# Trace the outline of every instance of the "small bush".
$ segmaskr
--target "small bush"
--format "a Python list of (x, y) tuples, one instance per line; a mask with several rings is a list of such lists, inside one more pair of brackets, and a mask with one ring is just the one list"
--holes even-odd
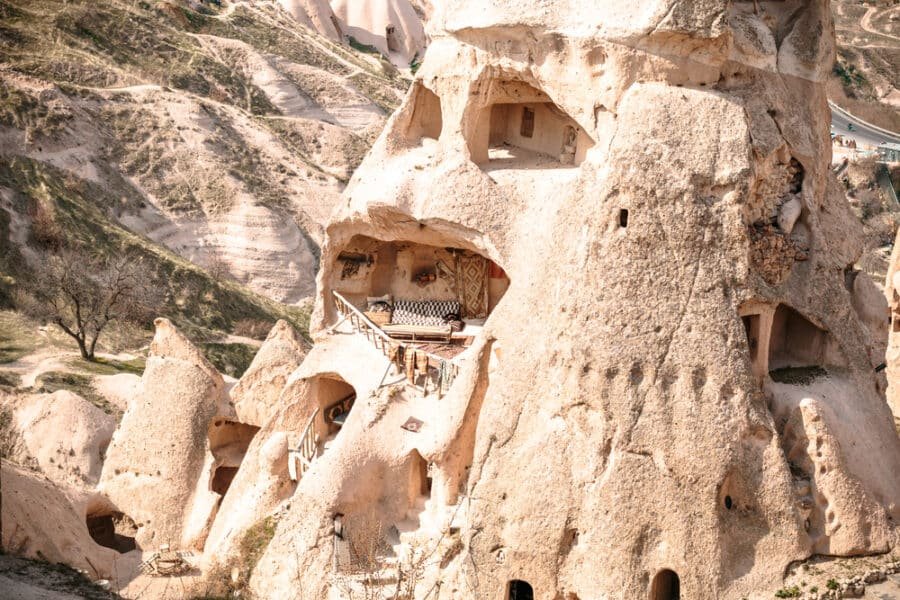
[(230, 560), (225, 564), (217, 564), (207, 573), (207, 585), (203, 595), (195, 596), (193, 600), (213, 600), (221, 598), (233, 598), (243, 596), (249, 582), (254, 569), (274, 536), (277, 525), (277, 519), (272, 515), (257, 522), (246, 531), (240, 541), (238, 556)]
[(801, 592), (798, 586), (789, 586), (781, 589), (775, 592), (775, 598), (793, 598), (800, 597)]
[(259, 340), (264, 340), (270, 331), (274, 327), (274, 323), (270, 321), (255, 319), (241, 319), (235, 323), (233, 330), (233, 335)]
[(13, 415), (11, 410), (8, 406), (0, 405), (0, 458), (9, 459), (15, 454), (18, 443), (18, 433), (13, 422)]
[(840, 587), (836, 580), (832, 578), (833, 579), (829, 579), (826, 583), (826, 587), (830, 590), (836, 590)]
[(5, 387), (14, 388), (19, 386), (21, 382), (21, 377), (16, 373), (12, 371), (0, 371), (0, 387)]

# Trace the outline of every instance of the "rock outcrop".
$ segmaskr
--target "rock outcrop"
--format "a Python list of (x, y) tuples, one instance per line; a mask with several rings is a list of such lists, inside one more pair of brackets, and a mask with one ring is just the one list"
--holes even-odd
[(331, 5), (338, 20), (342, 33), (355, 39), (357, 43), (374, 47), (398, 67), (408, 68), (413, 60), (422, 58), (427, 42), (422, 20), (410, 0), (372, 0), (361, 2), (354, 0), (332, 0)]
[(137, 397), (132, 400), (108, 449), (99, 488), (119, 511), (137, 524), (136, 540), (144, 548), (157, 548), (163, 544), (182, 545), (183, 536), (189, 538), (202, 528), (208, 516), (195, 508), (195, 504), (209, 507), (210, 502), (206, 493), (210, 483), (201, 480), (207, 456), (207, 430), (216, 415), (234, 414), (226, 398), (222, 377), (195, 346), (166, 319), (156, 319), (156, 330)]
[(301, 363), (306, 353), (306, 343), (287, 321), (278, 321), (269, 334), (240, 380), (230, 393), (238, 421), (259, 427), (264, 426), (279, 409), (279, 399), (290, 375)]
[(0, 478), (2, 482), (2, 546), (5, 552), (21, 556), (40, 559), (53, 563), (63, 563), (82, 570), (95, 579), (110, 578), (114, 576), (114, 565), (118, 555), (116, 551), (100, 546), (91, 537), (85, 523), (86, 513), (92, 495), (62, 488), (40, 475), (26, 470), (4, 460), (0, 464)]
[(887, 400), (896, 418), (900, 419), (900, 244), (895, 240), (884, 287), (884, 292), (889, 306), (890, 316), (889, 320), (890, 324), (885, 362), (887, 378)]
[(62, 390), (49, 394), (34, 394), (20, 397), (13, 404), (14, 408), (12, 424), (18, 432), (24, 458), (33, 459), (42, 472), (51, 480), (60, 486), (93, 487), (98, 483), (105, 454), (116, 426), (116, 419), (72, 392)]
[[(900, 446), (877, 374), (885, 329), (865, 275), (851, 269), (862, 249), (860, 229), (828, 168), (828, 111), (823, 82), (833, 63), (834, 34), (827, 3), (686, 2), (682, 0), (557, 4), (455, 0), (436, 7), (431, 44), (412, 90), (354, 176), (326, 232), (311, 328), (317, 343), (293, 378), (306, 381), (305, 403), (324, 412), (311, 460), (252, 579), (253, 591), (266, 598), (288, 598), (297, 590), (327, 598), (324, 570), (344, 589), (368, 585), (358, 577), (360, 545), (374, 538), (392, 546), (369, 569), (390, 571), (415, 588), (414, 597), (461, 598), (740, 598), (776, 588), (787, 566), (812, 554), (851, 555), (889, 551), (900, 514)], [(403, 352), (373, 330), (376, 309), (389, 312), (384, 330), (408, 337), (458, 317), (464, 324), (443, 351), (408, 343)], [(431, 557), (419, 570), (406, 568), (419, 554)]]

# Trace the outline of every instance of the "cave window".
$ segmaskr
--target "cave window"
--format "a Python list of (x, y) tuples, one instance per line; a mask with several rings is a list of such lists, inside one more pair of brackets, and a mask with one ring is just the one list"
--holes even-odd
[(228, 490), (238, 470), (238, 467), (221, 466), (216, 469), (211, 484), (211, 490), (219, 495), (224, 496)]
[(532, 587), (529, 583), (521, 580), (513, 580), (509, 582), (507, 600), (534, 600), (534, 595)]
[(215, 460), (209, 485), (210, 490), (219, 495), (221, 500), (228, 490), (239, 468), (254, 437), (260, 428), (246, 423), (218, 418), (211, 423), (208, 432), (208, 441), (211, 453)]
[(314, 380), (314, 388), (322, 420), (320, 427), (320, 435), (325, 440), (334, 439), (345, 423), (354, 405), (356, 398), (356, 393), (354, 388), (340, 377), (336, 376), (322, 376)]
[(654, 578), (651, 590), (651, 600), (680, 600), (680, 581), (678, 575), (672, 570), (666, 569), (659, 572)]
[(385, 33), (386, 41), (389, 52), (399, 52), (399, 46), (398, 41), (396, 35), (396, 31), (395, 26), (389, 24), (386, 26)]
[(769, 371), (783, 368), (822, 367), (829, 365), (840, 366), (843, 362), (838, 345), (828, 332), (814, 324), (793, 308), (782, 304), (775, 311), (770, 338), (769, 363)]
[(122, 513), (114, 512), (105, 514), (87, 515), (86, 524), (90, 535), (97, 544), (117, 551), (123, 554), (138, 548), (133, 534), (137, 532), (133, 521)]
[(439, 97), (433, 92), (420, 83), (416, 83), (414, 92), (412, 113), (407, 130), (407, 138), (410, 142), (418, 143), (425, 139), (436, 140), (440, 138), (443, 123), (441, 102)]
[(626, 209), (620, 209), (619, 212), (618, 223), (621, 228), (626, 228), (628, 225), (629, 211)]
[(726, 509), (730, 510), (733, 506), (733, 501), (730, 495), (726, 495), (724, 499), (724, 504)]
[(534, 110), (528, 107), (523, 107), (520, 130), (520, 136), (527, 138), (532, 138), (534, 131), (534, 124), (535, 114)]
[(536, 169), (548, 171), (562, 167), (580, 166), (594, 142), (577, 121), (540, 89), (520, 80), (492, 80), (487, 87), (487, 96), (477, 111), (472, 111), (472, 120), (465, 123), (464, 133), (472, 161), (481, 166), (490, 166), (492, 171), (498, 169), (511, 169), (517, 171)]

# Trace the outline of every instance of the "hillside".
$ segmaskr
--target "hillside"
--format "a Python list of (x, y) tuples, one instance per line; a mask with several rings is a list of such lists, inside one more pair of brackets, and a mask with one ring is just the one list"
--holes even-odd
[(368, 56), (328, 40), (269, 3), (235, 3), (222, 8), (213, 3), (97, 1), (93, 2), (4, 0), (0, 2), (0, 154), (4, 159), (3, 199), (13, 232), (23, 242), (26, 201), (12, 202), (12, 196), (23, 194), (21, 176), (48, 178), (70, 193), (91, 190), (81, 198), (110, 229), (150, 240), (199, 265), (220, 270), (256, 292), (277, 301), (295, 303), (312, 294), (322, 226), (345, 183), (403, 94), (407, 82)]
[(900, 28), (900, 4), (888, 1), (832, 0), (831, 4), (834, 15), (838, 46), (838, 55), (828, 89), (830, 99), (853, 114), (878, 126), (894, 131), (900, 131)]

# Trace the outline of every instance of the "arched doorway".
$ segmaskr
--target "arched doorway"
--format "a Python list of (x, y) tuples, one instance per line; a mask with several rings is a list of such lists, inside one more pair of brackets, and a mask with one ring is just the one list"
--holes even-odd
[(678, 575), (673, 571), (668, 569), (664, 569), (655, 576), (652, 584), (650, 596), (651, 600), (680, 600), (680, 581)]
[(534, 595), (532, 587), (529, 583), (521, 580), (513, 580), (509, 582), (508, 589), (507, 600), (534, 600)]
[(325, 375), (314, 378), (311, 382), (313, 393), (316, 398), (320, 413), (317, 428), (321, 439), (326, 442), (333, 440), (341, 430), (356, 400), (356, 393), (354, 388), (337, 375)]

